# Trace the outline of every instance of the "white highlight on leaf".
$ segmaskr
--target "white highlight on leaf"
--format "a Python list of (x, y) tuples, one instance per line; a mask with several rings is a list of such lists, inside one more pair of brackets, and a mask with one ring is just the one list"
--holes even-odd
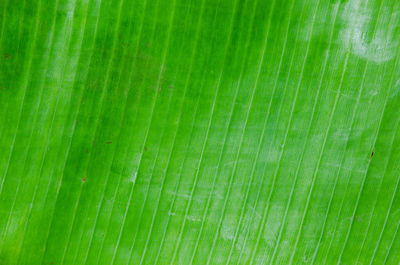
[[(350, 0), (345, 5), (341, 20), (345, 25), (344, 29), (341, 30), (339, 37), (343, 45), (354, 54), (364, 59), (377, 63), (382, 63), (394, 59), (398, 42), (394, 38), (394, 27), (390, 25), (390, 19), (391, 11), (384, 7), (380, 10), (379, 21), (374, 20), (377, 11), (365, 6), (361, 0)], [(381, 18), (386, 18), (383, 24)], [(397, 14), (393, 14), (393, 16), (397, 16)], [(396, 20), (396, 18), (391, 19)]]

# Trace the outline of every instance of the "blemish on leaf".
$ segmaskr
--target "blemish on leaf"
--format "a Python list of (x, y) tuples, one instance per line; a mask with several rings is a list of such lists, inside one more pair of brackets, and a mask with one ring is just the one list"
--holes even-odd
[(4, 59), (10, 60), (14, 58), (14, 56), (10, 54), (4, 54)]
[(113, 143), (111, 142), (113, 141), (107, 141), (104, 143), (109, 144)]
[(86, 181), (86, 177), (83, 177), (82, 180), (83, 183), (87, 182)]

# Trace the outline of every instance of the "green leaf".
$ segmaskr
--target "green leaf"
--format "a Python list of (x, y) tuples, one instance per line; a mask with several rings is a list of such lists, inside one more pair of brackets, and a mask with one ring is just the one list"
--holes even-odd
[(400, 197), (399, 192), (400, 166), (400, 1), (392, 0), (100, 0), (1, 0), (0, 8), (0, 264), (339, 264), (398, 264), (400, 260)]

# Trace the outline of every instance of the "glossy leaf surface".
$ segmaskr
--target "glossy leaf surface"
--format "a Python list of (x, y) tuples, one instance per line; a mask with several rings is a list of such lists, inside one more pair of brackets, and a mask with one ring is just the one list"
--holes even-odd
[(0, 0), (0, 264), (398, 264), (400, 260), (400, 165), (400, 1), (393, 0), (40, 0)]

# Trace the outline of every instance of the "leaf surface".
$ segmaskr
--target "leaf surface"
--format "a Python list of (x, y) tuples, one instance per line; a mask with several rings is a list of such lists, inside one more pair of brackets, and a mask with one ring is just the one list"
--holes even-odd
[(400, 162), (400, 2), (395, 0), (192, 0), (2, 0), (0, 7), (0, 264), (370, 264), (398, 264), (400, 260), (400, 199), (399, 194)]

